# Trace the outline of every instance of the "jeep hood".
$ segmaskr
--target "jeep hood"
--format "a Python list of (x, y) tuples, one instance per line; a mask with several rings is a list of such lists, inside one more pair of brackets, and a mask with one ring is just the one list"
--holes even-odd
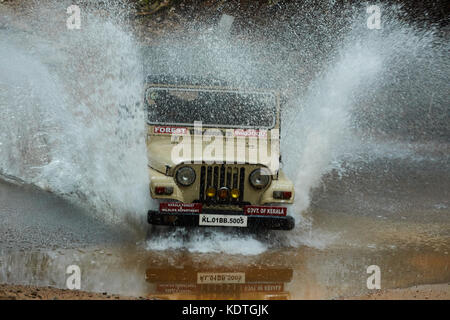
[[(187, 157), (182, 154), (176, 158), (172, 157), (173, 148), (177, 148), (178, 143), (171, 142), (170, 138), (166, 139), (157, 138), (152, 135), (147, 143), (147, 149), (149, 162), (149, 166), (162, 173), (172, 175), (173, 171), (173, 168), (182, 163), (188, 163), (205, 161), (212, 162), (216, 162), (213, 156), (210, 155), (211, 151), (205, 150), (212, 142), (197, 142), (191, 141), (191, 157)], [(249, 143), (249, 138), (245, 138), (245, 144), (243, 143), (238, 147), (235, 139), (233, 155), (234, 162), (241, 163), (255, 163), (270, 167), (271, 163), (272, 155), (271, 139), (267, 139), (267, 151), (264, 150), (260, 153), (263, 155), (267, 152), (267, 156), (260, 157), (256, 160), (254, 156), (250, 157), (250, 154), (259, 154), (259, 150), (255, 150), (255, 147)], [(193, 152), (194, 148), (200, 144), (201, 146), (202, 154), (200, 157)], [(223, 151), (223, 158), (221, 163), (225, 163), (227, 156), (227, 152), (224, 140)], [(279, 158), (279, 148), (275, 147), (273, 157)], [(178, 146), (178, 150), (182, 147)]]

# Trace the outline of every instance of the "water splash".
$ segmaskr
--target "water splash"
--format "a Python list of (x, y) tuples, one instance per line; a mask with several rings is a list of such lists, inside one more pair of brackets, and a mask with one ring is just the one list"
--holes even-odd
[[(431, 127), (427, 117), (419, 115), (421, 109), (427, 106), (431, 88), (444, 91), (448, 86), (444, 78), (448, 76), (450, 69), (449, 61), (443, 57), (447, 46), (438, 35), (438, 31), (432, 28), (426, 30), (418, 28), (398, 19), (396, 9), (383, 16), (383, 30), (376, 32), (366, 29), (364, 23), (364, 16), (355, 15), (353, 21), (338, 45), (328, 58), (325, 66), (310, 83), (306, 91), (291, 101), (289, 111), (285, 116), (284, 130), (287, 136), (284, 142), (284, 157), (287, 161), (285, 168), (296, 182), (296, 196), (295, 211), (297, 215), (309, 208), (311, 191), (319, 185), (323, 176), (333, 170), (343, 170), (342, 163), (363, 162), (370, 164), (377, 159), (399, 157), (412, 161), (420, 158), (416, 147), (418, 143), (412, 143), (419, 135), (438, 140), (441, 136), (432, 130), (440, 128)], [(439, 94), (437, 109), (448, 113), (448, 104), (444, 103), (445, 97)], [(308, 221), (301, 218), (297, 220), (309, 225)], [(412, 129), (407, 127), (412, 123), (416, 126)], [(429, 154), (424, 158), (429, 160), (433, 155)], [(422, 75), (416, 74), (419, 69)], [(397, 145), (392, 150), (392, 144)]]
[(215, 229), (211, 230), (200, 229), (192, 230), (188, 230), (183, 228), (179, 228), (175, 230), (165, 230), (156, 234), (152, 234), (151, 238), (146, 243), (146, 249), (158, 251), (165, 250), (186, 250), (190, 252), (201, 253), (218, 252), (216, 253), (224, 252), (235, 255), (257, 255), (267, 250), (269, 245), (263, 241), (258, 240), (254, 235), (234, 231), (220, 230)]
[[(127, 220), (142, 226), (146, 210), (149, 206), (147, 160), (145, 145), (145, 116), (143, 110), (138, 104), (142, 89), (142, 68), (138, 45), (119, 17), (115, 16), (104, 19), (85, 9), (84, 16), (88, 22), (84, 23), (81, 30), (73, 31), (65, 30), (65, 19), (47, 19), (47, 15), (41, 17), (43, 6), (39, 11), (32, 13), (35, 26), (38, 33), (13, 30), (2, 31), (0, 50), (0, 104), (2, 111), (0, 126), (0, 168), (3, 173), (18, 177), (26, 182), (87, 205), (107, 220), (116, 222)], [(53, 3), (46, 8), (57, 15), (65, 6)], [(62, 27), (48, 31), (50, 23)]]
[(296, 152), (286, 151), (285, 156), (287, 164), (286, 169), (296, 183), (296, 202), (295, 213), (300, 212), (308, 208), (310, 200), (309, 193), (313, 187), (317, 187), (323, 174), (331, 168), (332, 161), (339, 149), (339, 145), (351, 134), (349, 128), (352, 106), (358, 94), (358, 90), (362, 83), (368, 84), (375, 78), (382, 67), (382, 62), (381, 58), (366, 48), (358, 44), (343, 49), (338, 61), (312, 84), (305, 97), (299, 98), (296, 102), (302, 106), (302, 112), (295, 111), (295, 115), (288, 114), (289, 120), (285, 128), (288, 133), (283, 145), (291, 150), (294, 145)]

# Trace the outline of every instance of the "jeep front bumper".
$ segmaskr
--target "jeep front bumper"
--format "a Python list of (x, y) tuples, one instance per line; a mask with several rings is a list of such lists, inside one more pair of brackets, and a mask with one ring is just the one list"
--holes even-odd
[[(148, 210), (148, 223), (155, 225), (178, 226), (186, 226), (201, 227), (205, 226), (200, 223), (200, 219), (202, 214), (221, 215), (225, 215), (228, 217), (234, 217), (239, 218), (244, 216), (241, 211), (222, 211), (211, 209), (204, 209), (201, 214), (199, 213), (161, 212), (157, 210)], [(256, 215), (247, 215), (246, 218), (246, 228), (253, 229), (287, 230), (292, 230), (295, 225), (295, 221), (293, 217), (289, 216), (278, 216)], [(213, 227), (215, 225), (207, 225)]]

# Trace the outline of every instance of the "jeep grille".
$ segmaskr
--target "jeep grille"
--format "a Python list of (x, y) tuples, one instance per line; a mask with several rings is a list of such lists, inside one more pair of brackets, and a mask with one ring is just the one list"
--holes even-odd
[[(243, 204), (245, 179), (245, 168), (231, 165), (223, 165), (209, 165), (211, 166), (203, 165), (201, 168), (200, 174), (199, 201), (208, 204), (218, 203), (225, 204), (233, 204), (238, 205)], [(227, 187), (229, 190), (234, 189), (239, 189), (240, 193), (239, 198), (235, 199), (229, 199), (226, 201), (219, 200), (217, 196), (212, 198), (206, 197), (206, 189), (209, 187), (213, 187), (217, 190), (223, 187)]]

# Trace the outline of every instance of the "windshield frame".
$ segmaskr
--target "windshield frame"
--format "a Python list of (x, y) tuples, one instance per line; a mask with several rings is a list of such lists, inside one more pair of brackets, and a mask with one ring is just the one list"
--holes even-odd
[(179, 123), (164, 121), (149, 121), (148, 116), (148, 109), (149, 105), (147, 99), (147, 92), (150, 88), (158, 90), (164, 90), (193, 91), (227, 92), (247, 94), (272, 95), (274, 100), (273, 115), (273, 120), (271, 126), (257, 126), (214, 124), (207, 124), (202, 122), (202, 127), (207, 128), (225, 128), (248, 129), (254, 129), (271, 130), (279, 127), (280, 115), (280, 106), (279, 95), (276, 91), (270, 90), (246, 89), (240, 89), (224, 87), (210, 86), (207, 87), (203, 86), (176, 85), (158, 84), (150, 84), (145, 87), (144, 94), (144, 104), (146, 108), (146, 121), (149, 126), (161, 125), (187, 127), (194, 127), (194, 123)]

